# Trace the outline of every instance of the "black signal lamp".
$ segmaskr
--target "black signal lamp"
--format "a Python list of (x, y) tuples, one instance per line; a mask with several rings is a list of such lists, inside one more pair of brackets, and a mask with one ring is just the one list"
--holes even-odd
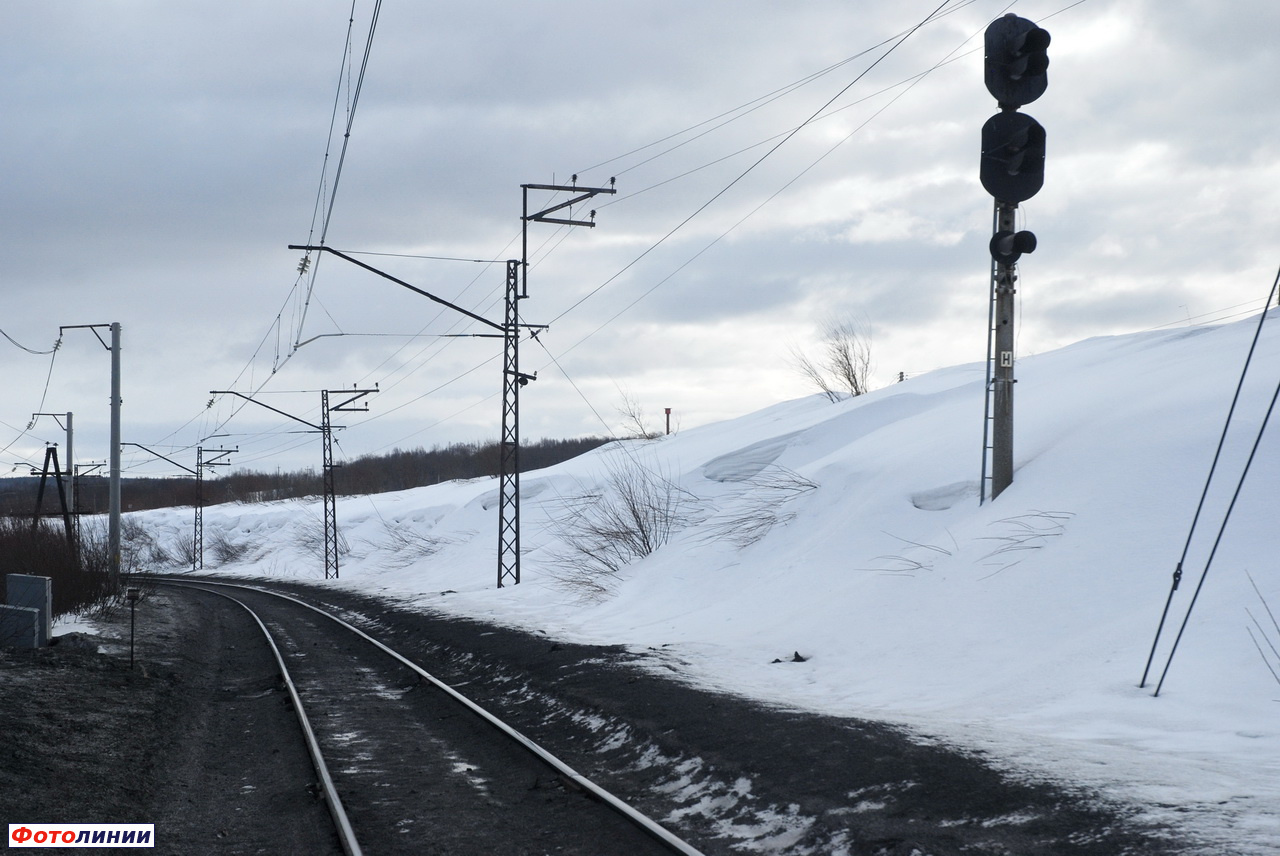
[(993, 259), (999, 263), (1008, 266), (1014, 266), (1023, 253), (1033, 253), (1038, 243), (1035, 236), (1031, 231), (1015, 231), (1003, 230), (995, 233), (990, 242), (989, 247)]
[(1045, 129), (1033, 118), (1023, 113), (1004, 111), (990, 118), (982, 127), (982, 149), (980, 169), (980, 179), (985, 189), (1000, 202), (1017, 204), (1034, 196), (1043, 187), (1046, 138)]
[(1043, 94), (1047, 87), (1047, 70), (1049, 63), (1047, 52), (1051, 39), (1049, 32), (1037, 26), (1033, 22), (1010, 13), (992, 22), (985, 31), (985, 80), (987, 88), (1004, 109), (1014, 109), (1035, 100)]

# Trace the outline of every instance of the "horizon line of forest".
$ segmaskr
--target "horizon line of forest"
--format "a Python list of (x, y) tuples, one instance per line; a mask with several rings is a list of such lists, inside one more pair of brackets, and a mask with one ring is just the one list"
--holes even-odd
[[(501, 448), (497, 440), (401, 450), (362, 456), (335, 466), (334, 490), (337, 495), (359, 495), (397, 491), (454, 480), (499, 476)], [(201, 478), (199, 502), (205, 506), (231, 502), (264, 502), (320, 495), (323, 491), (323, 474), (314, 469), (272, 472), (245, 470)], [(197, 504), (197, 478), (187, 475), (170, 477), (124, 477), (121, 481), (121, 507), (126, 512)], [(0, 479), (0, 516), (61, 516), (62, 509), (55, 477), (49, 473), (37, 508), (41, 473), (33, 470), (33, 475)], [(614, 440), (607, 437), (590, 436), (570, 439), (546, 439), (520, 444), (520, 472), (538, 470), (573, 458)], [(105, 514), (108, 504), (108, 479), (99, 475), (77, 478), (75, 512), (83, 514)]]

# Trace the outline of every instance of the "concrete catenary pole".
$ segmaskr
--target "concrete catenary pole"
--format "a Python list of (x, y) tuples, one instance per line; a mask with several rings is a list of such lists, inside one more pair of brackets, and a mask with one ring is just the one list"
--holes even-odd
[(119, 585), (121, 568), (121, 354), (121, 326), (117, 321), (110, 324), (111, 338), (111, 389), (110, 436), (108, 545), (109, 549), (109, 579), (113, 589)]
[(76, 523), (78, 538), (78, 520), (76, 516), (77, 504), (77, 498), (74, 457), (74, 449), (73, 412), (66, 412), (66, 418), (67, 422), (66, 427), (67, 443), (65, 467), (68, 477), (68, 503), (72, 518)]

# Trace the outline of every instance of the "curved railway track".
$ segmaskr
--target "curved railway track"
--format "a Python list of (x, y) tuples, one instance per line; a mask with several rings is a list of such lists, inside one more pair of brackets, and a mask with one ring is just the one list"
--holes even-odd
[(344, 853), (440, 853), (679, 854), (700, 856), (700, 851), (601, 786), (584, 777), (559, 758), (405, 656), (336, 615), (291, 596), (237, 584), (167, 580), (162, 584), (223, 604), (236, 603), (252, 617), (272, 651), (310, 753), (316, 777)]

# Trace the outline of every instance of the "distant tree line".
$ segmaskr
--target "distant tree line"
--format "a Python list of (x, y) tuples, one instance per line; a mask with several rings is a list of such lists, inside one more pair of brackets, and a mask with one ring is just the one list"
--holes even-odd
[[(497, 442), (480, 443), (458, 443), (430, 449), (396, 450), (384, 455), (369, 455), (343, 462), (335, 475), (335, 491), (340, 495), (358, 495), (396, 491), (453, 480), (498, 476), (501, 453)], [(323, 491), (322, 473), (312, 469), (284, 472), (240, 471), (202, 479), (203, 504), (208, 505), (230, 502), (258, 502), (318, 495)], [(121, 503), (125, 512), (196, 504), (196, 479), (186, 478), (122, 478)], [(588, 437), (562, 440), (545, 439), (520, 445), (520, 468), (522, 472), (544, 468), (582, 454), (611, 441), (607, 437)], [(0, 478), (0, 516), (29, 516), (35, 513), (39, 478)], [(108, 479), (96, 476), (79, 479), (77, 506), (83, 514), (105, 513), (108, 508)], [(57, 488), (51, 476), (46, 485), (41, 506), (44, 515), (58, 515), (60, 506)]]

